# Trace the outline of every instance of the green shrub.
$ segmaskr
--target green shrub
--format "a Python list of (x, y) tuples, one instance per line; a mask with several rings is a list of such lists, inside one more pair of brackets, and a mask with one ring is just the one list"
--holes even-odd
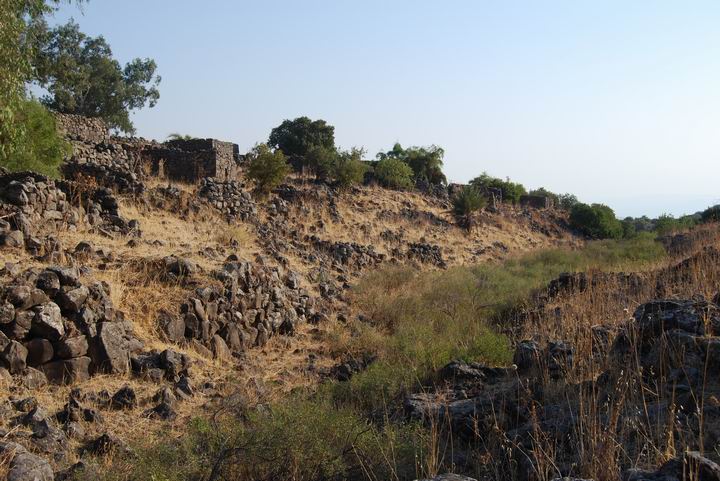
[(26, 100), (22, 103), (16, 119), (22, 126), (23, 133), (16, 152), (8, 158), (3, 160), (1, 165), (12, 171), (30, 170), (54, 177), (59, 175), (58, 169), (62, 162), (71, 152), (71, 146), (59, 137), (57, 133), (55, 118), (45, 107), (35, 100)]
[(720, 221), (720, 205), (716, 205), (710, 207), (703, 211), (700, 218), (703, 223)]
[(342, 188), (347, 188), (362, 183), (364, 176), (368, 169), (368, 166), (362, 162), (363, 149), (354, 148), (349, 151), (341, 152), (336, 156), (334, 165), (332, 167), (332, 177), (338, 186)]
[(464, 226), (469, 230), (473, 224), (473, 214), (486, 206), (487, 202), (484, 196), (473, 185), (463, 187), (463, 188), (453, 199), (453, 212), (459, 223)]
[(519, 203), (520, 197), (527, 193), (525, 187), (521, 184), (512, 182), (508, 179), (504, 180), (492, 177), (486, 173), (483, 174), (469, 182), (481, 191), (489, 189), (498, 189), (502, 192), (503, 202), (515, 204)]
[(325, 180), (329, 178), (338, 159), (338, 153), (334, 148), (330, 148), (323, 146), (313, 146), (308, 152), (305, 157), (305, 166), (309, 168), (316, 176), (318, 179)]
[(607, 206), (600, 204), (595, 204), (589, 205), (581, 203), (577, 203), (572, 207), (570, 215), (570, 222), (571, 226), (590, 238), (597, 239), (612, 238), (616, 239), (621, 237), (623, 233), (623, 228), (620, 222), (616, 218), (613, 210)]
[(256, 187), (259, 192), (263, 194), (269, 193), (273, 189), (281, 184), (290, 172), (290, 167), (283, 152), (278, 149), (273, 151), (265, 144), (258, 144), (249, 154), (249, 162), (247, 176), (256, 183)]
[(375, 167), (375, 176), (381, 185), (388, 188), (397, 189), (408, 189), (412, 188), (414, 184), (413, 179), (413, 170), (408, 164), (401, 160), (392, 158), (386, 158), (379, 161)]

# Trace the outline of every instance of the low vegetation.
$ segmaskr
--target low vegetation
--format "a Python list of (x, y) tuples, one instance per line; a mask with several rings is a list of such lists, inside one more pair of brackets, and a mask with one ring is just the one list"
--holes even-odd
[(401, 160), (393, 158), (386, 158), (377, 162), (374, 172), (376, 178), (381, 185), (387, 188), (400, 190), (412, 188), (414, 184), (413, 179), (413, 170), (409, 165)]
[(266, 195), (273, 189), (280, 185), (291, 171), (291, 169), (282, 151), (278, 149), (273, 150), (266, 144), (257, 144), (249, 154), (247, 174), (248, 178), (255, 182), (256, 190), (261, 194)]

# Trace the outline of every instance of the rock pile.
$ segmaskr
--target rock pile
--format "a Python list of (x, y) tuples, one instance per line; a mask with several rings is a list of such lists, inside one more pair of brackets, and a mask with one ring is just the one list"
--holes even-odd
[(295, 275), (291, 273), (282, 274), (278, 269), (247, 262), (226, 262), (222, 269), (214, 273), (215, 277), (223, 283), (223, 289), (209, 287), (196, 289), (194, 296), (180, 306), (179, 313), (162, 312), (158, 322), (169, 340), (176, 342), (188, 342), (207, 348), (207, 354), (217, 358), (227, 360), (249, 348), (256, 346), (263, 346), (273, 334), (293, 335), (298, 324), (312, 319), (316, 314), (311, 296), (303, 289), (299, 288)]
[(65, 193), (58, 187), (54, 181), (42, 175), (28, 172), (15, 173), (0, 175), (0, 245), (19, 247), (25, 246), (25, 239), (36, 234), (38, 225), (51, 229), (57, 229), (63, 226), (68, 229), (75, 229), (80, 221), (80, 214), (70, 204)]
[(213, 178), (203, 178), (200, 182), (198, 190), (198, 196), (205, 199), (214, 207), (218, 210), (229, 220), (238, 220), (246, 221), (257, 216), (257, 207), (250, 194), (246, 189), (243, 183), (235, 181), (221, 182)]
[(425, 264), (431, 264), (444, 269), (447, 265), (443, 258), (441, 248), (436, 245), (425, 243), (410, 243), (407, 250), (406, 257), (409, 259), (413, 259)]
[(86, 379), (95, 372), (124, 373), (130, 370), (130, 354), (140, 349), (143, 344), (133, 336), (132, 322), (126, 321), (122, 312), (115, 309), (109, 295), (109, 286), (99, 282), (84, 284), (80, 281), (79, 274), (75, 269), (54, 266), (44, 269), (30, 269), (4, 283), (0, 291), (0, 361), (4, 370), (23, 379), (44, 377), (52, 383), (69, 383)]
[(333, 242), (321, 239), (314, 235), (309, 237), (309, 241), (315, 248), (319, 252), (328, 256), (334, 268), (342, 270), (348, 269), (359, 270), (382, 263), (385, 259), (385, 255), (376, 252), (372, 246), (348, 242)]

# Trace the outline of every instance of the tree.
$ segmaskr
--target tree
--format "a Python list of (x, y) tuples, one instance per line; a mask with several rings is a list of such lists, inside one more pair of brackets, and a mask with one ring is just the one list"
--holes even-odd
[(473, 214), (486, 206), (487, 201), (480, 191), (472, 185), (462, 187), (464, 188), (453, 198), (453, 213), (458, 220), (458, 223), (470, 230), (473, 225)]
[(582, 203), (577, 203), (572, 209), (570, 215), (570, 222), (571, 226), (590, 238), (598, 239), (611, 238), (620, 238), (623, 233), (623, 229), (622, 225), (615, 216), (614, 212), (610, 207), (600, 204), (595, 204), (589, 205)]
[(558, 207), (564, 210), (570, 211), (574, 205), (579, 202), (575, 195), (568, 193), (558, 195)]
[(335, 162), (332, 168), (332, 176), (338, 186), (342, 188), (346, 188), (361, 183), (369, 167), (361, 161), (364, 151), (363, 149), (353, 148), (349, 151), (340, 152), (336, 157)]
[(271, 130), (268, 142), (269, 147), (281, 150), (284, 154), (292, 159), (297, 159), (299, 166), (306, 167), (306, 156), (313, 147), (323, 147), (331, 151), (335, 151), (334, 127), (323, 120), (313, 120), (304, 116), (291, 120), (285, 120), (277, 127)]
[(102, 118), (111, 127), (127, 133), (134, 133), (134, 128), (129, 116), (131, 111), (142, 108), (147, 104), (151, 108), (155, 106), (159, 98), (158, 86), (162, 78), (155, 74), (157, 64), (151, 59), (134, 59), (123, 67), (113, 56), (110, 46), (102, 36), (93, 38), (81, 32), (78, 25), (72, 21), (48, 31), (47, 23), (41, 22), (37, 25), (38, 46), (34, 62), (37, 80), (49, 93), (40, 100), (48, 107), (60, 112)]
[(247, 176), (255, 182), (257, 191), (262, 194), (266, 194), (281, 184), (290, 172), (290, 167), (283, 152), (277, 149), (273, 150), (266, 144), (257, 144), (249, 154), (249, 162)]
[(375, 167), (375, 176), (382, 186), (389, 188), (396, 189), (409, 189), (413, 187), (413, 170), (408, 164), (396, 158), (388, 157), (379, 161)]
[(60, 0), (0, 0), (0, 165), (8, 165), (12, 162), (16, 162), (13, 157), (27, 151), (25, 144), (28, 140), (25, 123), (18, 118), (25, 108), (25, 85), (32, 77), (33, 39), (33, 30), (29, 27), (37, 22), (46, 14), (54, 10)]
[(444, 151), (441, 147), (433, 145), (426, 147), (410, 147), (405, 149), (397, 142), (390, 151), (378, 153), (376, 157), (379, 161), (392, 159), (402, 161), (409, 165), (412, 170), (415, 181), (428, 183), (432, 185), (442, 185), (447, 183), (446, 178), (442, 171)]

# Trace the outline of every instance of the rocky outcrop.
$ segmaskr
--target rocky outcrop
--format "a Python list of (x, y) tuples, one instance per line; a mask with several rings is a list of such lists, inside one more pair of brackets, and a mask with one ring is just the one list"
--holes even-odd
[(297, 325), (307, 321), (315, 315), (314, 302), (309, 293), (297, 286), (291, 273), (284, 273), (277, 269), (247, 262), (233, 261), (224, 264), (223, 268), (212, 275), (224, 284), (222, 289), (208, 287), (196, 289), (194, 295), (181, 305), (178, 313), (162, 312), (158, 321), (168, 340), (178, 342), (191, 342), (205, 346), (214, 357), (228, 361), (232, 355), (237, 355), (250, 348), (265, 345), (269, 338), (276, 334), (292, 335)]
[(77, 270), (52, 265), (45, 269), (31, 269), (4, 281), (0, 291), (0, 362), (12, 375), (24, 376), (29, 369), (40, 371), (50, 382), (66, 384), (84, 380), (95, 372), (124, 373), (130, 370), (130, 354), (143, 346), (133, 335), (132, 324), (125, 320), (123, 313), (115, 309), (109, 295), (109, 286), (99, 282), (83, 284)]
[(247, 221), (257, 216), (257, 207), (245, 185), (241, 182), (235, 181), (221, 182), (213, 178), (204, 178), (200, 180), (198, 188), (198, 196), (204, 199), (212, 206), (218, 210), (227, 220), (236, 220)]

